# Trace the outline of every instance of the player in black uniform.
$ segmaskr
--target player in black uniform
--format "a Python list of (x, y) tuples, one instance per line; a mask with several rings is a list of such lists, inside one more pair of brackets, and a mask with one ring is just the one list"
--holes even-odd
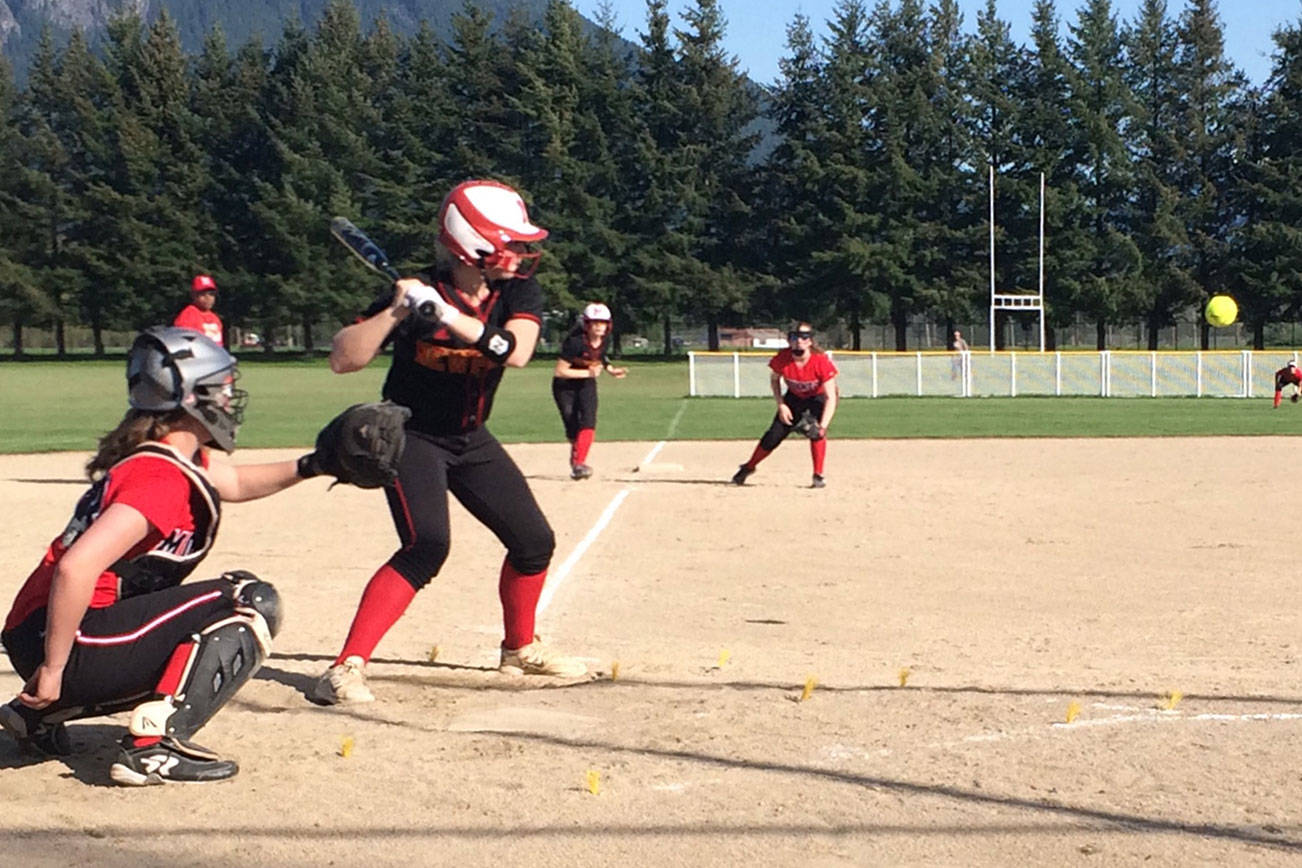
[[(393, 342), (393, 360), (383, 388), (384, 397), (412, 410), (397, 482), (385, 491), (401, 545), (370, 579), (341, 652), (308, 695), (319, 704), (373, 701), (363, 669), (382, 637), (401, 616), (416, 593), (438, 573), (449, 552), (449, 491), (507, 547), (499, 581), (505, 632), (499, 666), (505, 673), (576, 677), (587, 673), (583, 662), (562, 656), (538, 641), (534, 631), (535, 610), (554, 548), (554, 535), (517, 466), (485, 426), (505, 367), (523, 367), (533, 355), (541, 328), (542, 290), (531, 276), (540, 253), (530, 247), (548, 234), (529, 220), (524, 200), (511, 188), (490, 180), (471, 180), (456, 186), (441, 205), (435, 266), (410, 278), (399, 280), (366, 310), (360, 320), (336, 333), (329, 362), (335, 373), (363, 369), (387, 343)], [(433, 320), (414, 315), (412, 305), (431, 301), (438, 311)]]
[(598, 402), (596, 379), (604, 369), (617, 379), (627, 375), (626, 369), (613, 366), (607, 354), (610, 340), (611, 312), (605, 304), (593, 302), (585, 307), (579, 324), (563, 341), (554, 371), (552, 392), (563, 422), (566, 436), (571, 445), (570, 460), (572, 480), (589, 478), (593, 471), (586, 461), (595, 433)]

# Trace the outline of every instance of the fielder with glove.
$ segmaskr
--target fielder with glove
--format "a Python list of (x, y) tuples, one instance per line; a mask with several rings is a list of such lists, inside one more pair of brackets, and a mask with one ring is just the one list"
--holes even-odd
[[(823, 473), (826, 450), (826, 433), (836, 411), (838, 394), (835, 379), (839, 371), (829, 357), (814, 343), (812, 327), (803, 321), (788, 333), (789, 348), (780, 351), (768, 362), (771, 370), (770, 384), (778, 409), (770, 427), (760, 440), (749, 460), (740, 466), (730, 481), (741, 486), (761, 462), (794, 430), (809, 439), (813, 469), (811, 488), (823, 488), (825, 484)], [(786, 381), (786, 392), (782, 390), (782, 381)]]
[(1291, 385), (1294, 390), (1290, 399), (1292, 403), (1297, 403), (1302, 392), (1302, 370), (1291, 359), (1284, 367), (1275, 372), (1275, 387), (1273, 403), (1273, 408), (1278, 408), (1281, 402), (1284, 388)]

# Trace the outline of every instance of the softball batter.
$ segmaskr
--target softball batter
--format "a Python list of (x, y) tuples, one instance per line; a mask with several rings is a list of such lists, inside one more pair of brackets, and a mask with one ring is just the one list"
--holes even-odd
[[(769, 361), (771, 390), (777, 403), (777, 412), (768, 431), (761, 438), (749, 460), (741, 465), (730, 481), (742, 486), (759, 464), (794, 430), (800, 429), (809, 439), (813, 469), (811, 488), (822, 488), (826, 485), (823, 474), (826, 451), (826, 434), (837, 409), (838, 395), (835, 379), (839, 371), (833, 362), (814, 342), (812, 325), (802, 322), (788, 333), (789, 348), (781, 350)], [(781, 387), (786, 381), (786, 393)]]
[[(572, 677), (586, 674), (585, 665), (544, 645), (535, 635), (535, 611), (554, 549), (554, 535), (520, 470), (485, 426), (505, 367), (523, 367), (532, 356), (540, 333), (543, 292), (531, 275), (541, 254), (530, 247), (548, 234), (529, 220), (524, 201), (516, 191), (492, 180), (471, 180), (456, 186), (441, 204), (435, 266), (413, 278), (399, 280), (364, 312), (360, 320), (336, 333), (329, 363), (338, 374), (362, 369), (391, 341), (394, 355), (383, 389), (384, 397), (411, 410), (405, 450), (399, 461), (398, 479), (385, 493), (401, 545), (369, 580), (341, 652), (308, 695), (321, 704), (373, 701), (363, 670), (379, 641), (404, 612), (416, 593), (439, 572), (450, 550), (449, 492), (507, 547), (498, 582), (505, 632), (500, 648), (500, 669), (505, 673)], [(412, 314), (411, 301), (432, 302), (438, 311), (431, 321)]]
[(592, 476), (592, 468), (585, 463), (595, 435), (598, 401), (596, 379), (604, 370), (617, 379), (625, 377), (628, 370), (612, 365), (608, 356), (610, 338), (611, 312), (605, 304), (593, 302), (585, 307), (579, 325), (563, 341), (554, 371), (552, 386), (553, 397), (561, 416), (567, 438), (571, 445), (570, 458), (571, 478), (577, 481)]

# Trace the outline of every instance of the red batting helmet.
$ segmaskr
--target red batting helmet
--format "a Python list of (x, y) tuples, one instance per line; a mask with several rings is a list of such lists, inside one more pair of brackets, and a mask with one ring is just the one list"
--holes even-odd
[(536, 267), (540, 252), (521, 253), (509, 249), (508, 244), (515, 242), (527, 243), (540, 241), (547, 237), (548, 231), (530, 222), (524, 200), (513, 188), (495, 181), (478, 179), (460, 183), (448, 194), (441, 207), (439, 217), (439, 240), (459, 259), (467, 265), (480, 268), (497, 267), (515, 270), (515, 277), (529, 277)]
[(194, 277), (192, 281), (191, 288), (191, 293), (212, 292), (217, 292), (217, 286), (213, 278), (207, 274), (199, 274)]

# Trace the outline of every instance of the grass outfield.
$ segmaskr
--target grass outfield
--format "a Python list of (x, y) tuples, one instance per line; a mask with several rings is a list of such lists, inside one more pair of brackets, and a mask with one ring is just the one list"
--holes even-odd
[[(1302, 406), (1287, 404), (1272, 412), (1270, 399), (1020, 398), (933, 398), (844, 399), (832, 430), (836, 438), (920, 438), (1294, 435), (1302, 431)], [(92, 449), (97, 436), (117, 422), (124, 408), (123, 361), (0, 364), (0, 392), (4, 407), (0, 422), (0, 454)], [(631, 361), (629, 377), (621, 381), (602, 376), (599, 440), (757, 439), (772, 418), (773, 406), (769, 399), (687, 398), (687, 363)], [(331, 374), (323, 359), (299, 362), (244, 360), (241, 384), (252, 396), (239, 443), (250, 448), (310, 445), (318, 428), (342, 407), (378, 396), (388, 360), (383, 358), (362, 372), (342, 376)], [(508, 371), (499, 394), (490, 425), (504, 442), (550, 442), (564, 438), (550, 391), (552, 361), (539, 361), (522, 370)]]

